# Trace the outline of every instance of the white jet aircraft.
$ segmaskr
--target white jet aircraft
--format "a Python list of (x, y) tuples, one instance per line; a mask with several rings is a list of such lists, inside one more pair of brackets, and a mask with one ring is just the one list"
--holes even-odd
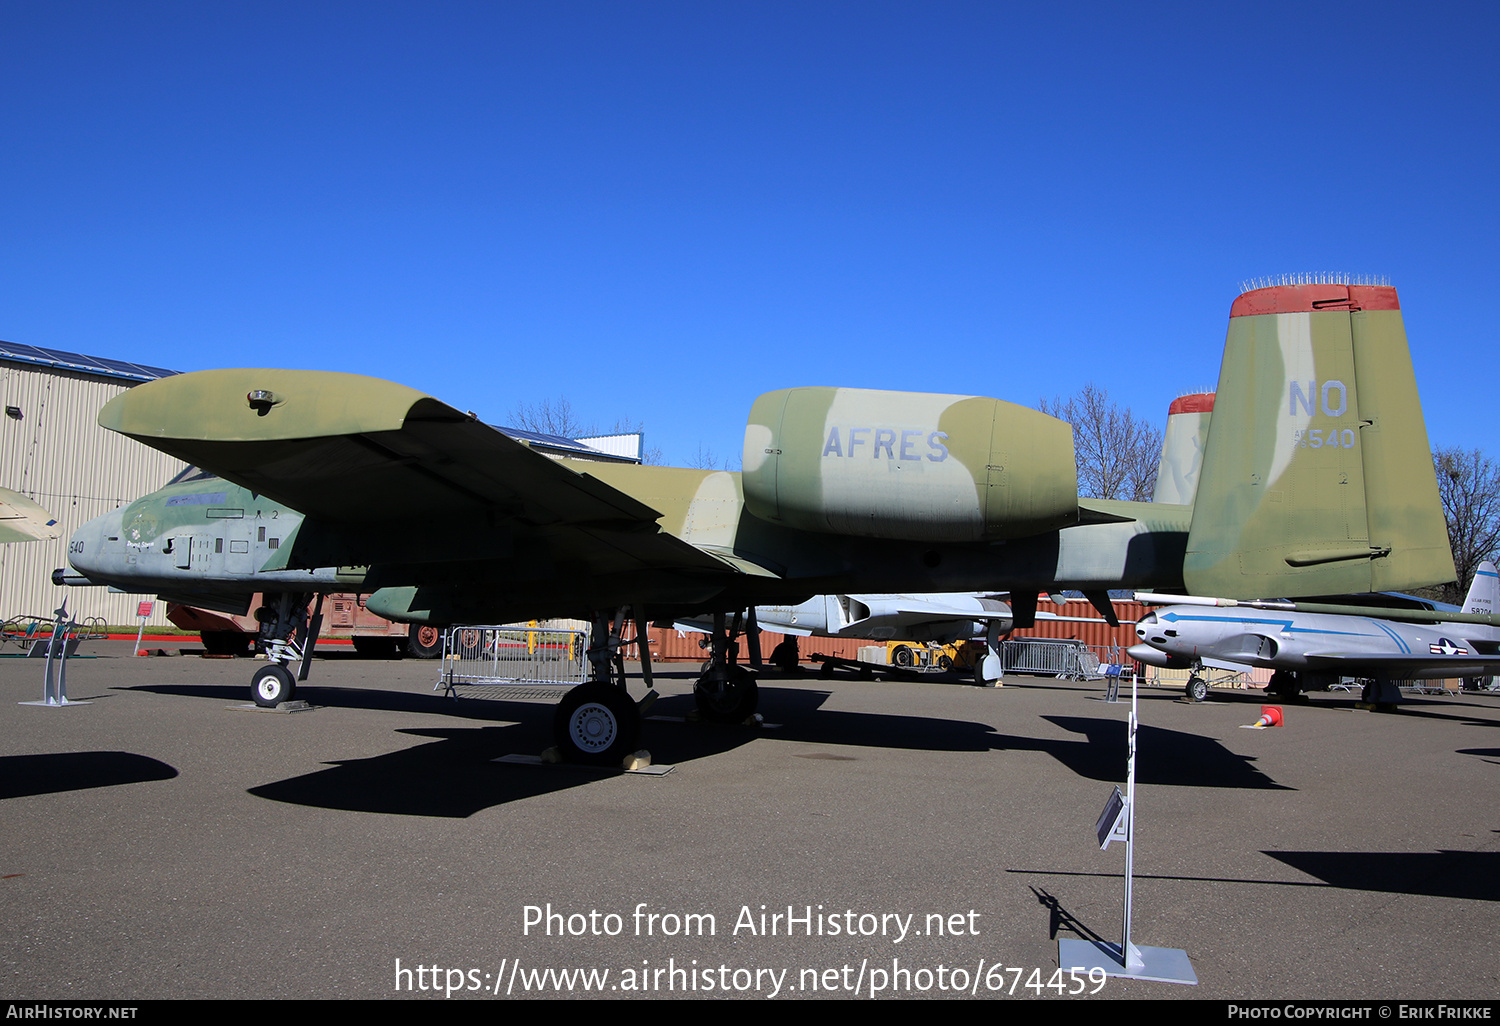
[[(1139, 620), (1136, 631), (1142, 642), (1128, 649), (1129, 657), (1152, 666), (1201, 669), (1205, 666), (1270, 668), (1276, 671), (1266, 689), (1287, 700), (1306, 690), (1324, 689), (1344, 676), (1369, 680), (1366, 701), (1391, 702), (1397, 680), (1479, 677), (1500, 672), (1500, 619), (1493, 614), (1500, 599), (1500, 574), (1488, 560), (1479, 566), (1461, 611), (1435, 609), (1434, 604), (1404, 596), (1367, 595), (1327, 603), (1248, 601), (1139, 593), (1136, 599), (1153, 604), (1171, 603)], [(1187, 695), (1197, 702), (1206, 697), (1207, 685), (1196, 672), (1187, 684)]]

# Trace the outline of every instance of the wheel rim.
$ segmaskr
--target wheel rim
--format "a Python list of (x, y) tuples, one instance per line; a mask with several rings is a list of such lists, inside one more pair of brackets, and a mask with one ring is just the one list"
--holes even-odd
[(438, 644), (440, 635), (436, 628), (429, 626), (423, 626), (418, 628), (416, 635), (417, 643), (420, 647), (427, 648), (431, 648)]
[(263, 699), (270, 700), (278, 698), (283, 690), (281, 682), (275, 674), (268, 674), (261, 678), (257, 685), (258, 692)]
[(595, 754), (605, 751), (614, 743), (619, 733), (619, 726), (614, 713), (601, 703), (591, 702), (581, 706), (570, 715), (568, 725), (568, 736), (572, 743), (583, 752)]

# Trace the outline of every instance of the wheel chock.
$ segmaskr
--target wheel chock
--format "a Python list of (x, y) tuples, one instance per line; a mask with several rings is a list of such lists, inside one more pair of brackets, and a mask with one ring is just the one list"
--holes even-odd
[(629, 772), (642, 770), (652, 766), (652, 757), (648, 750), (639, 750), (625, 757), (622, 762), (622, 769)]

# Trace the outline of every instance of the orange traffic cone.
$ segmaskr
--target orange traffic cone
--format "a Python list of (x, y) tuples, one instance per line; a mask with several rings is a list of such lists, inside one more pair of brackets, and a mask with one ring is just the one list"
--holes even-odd
[(1282, 710), (1280, 706), (1262, 706), (1261, 717), (1253, 724), (1243, 726), (1247, 729), (1264, 729), (1268, 727), (1280, 727), (1283, 723)]

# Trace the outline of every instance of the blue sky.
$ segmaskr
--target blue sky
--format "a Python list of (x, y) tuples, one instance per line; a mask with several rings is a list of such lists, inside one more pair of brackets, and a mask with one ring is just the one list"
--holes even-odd
[(356, 371), (397, 380), (500, 423), (517, 404), (566, 397), (585, 420), (638, 419), (669, 462), (686, 462), (702, 447), (737, 462), (744, 417), (757, 393), (790, 385), (831, 384), (991, 395), (1029, 404), (1094, 382), (1157, 423), (1174, 395), (1215, 383), (1229, 306), (1245, 279), (1297, 271), (1386, 275), (1399, 289), (1433, 442), (1490, 449), (1497, 269), (1497, 8), (1492, 5), (1383, 6), (1376, 4), (616, 3), (87, 3), (0, 1), (0, 339), (188, 369), (253, 365)]

